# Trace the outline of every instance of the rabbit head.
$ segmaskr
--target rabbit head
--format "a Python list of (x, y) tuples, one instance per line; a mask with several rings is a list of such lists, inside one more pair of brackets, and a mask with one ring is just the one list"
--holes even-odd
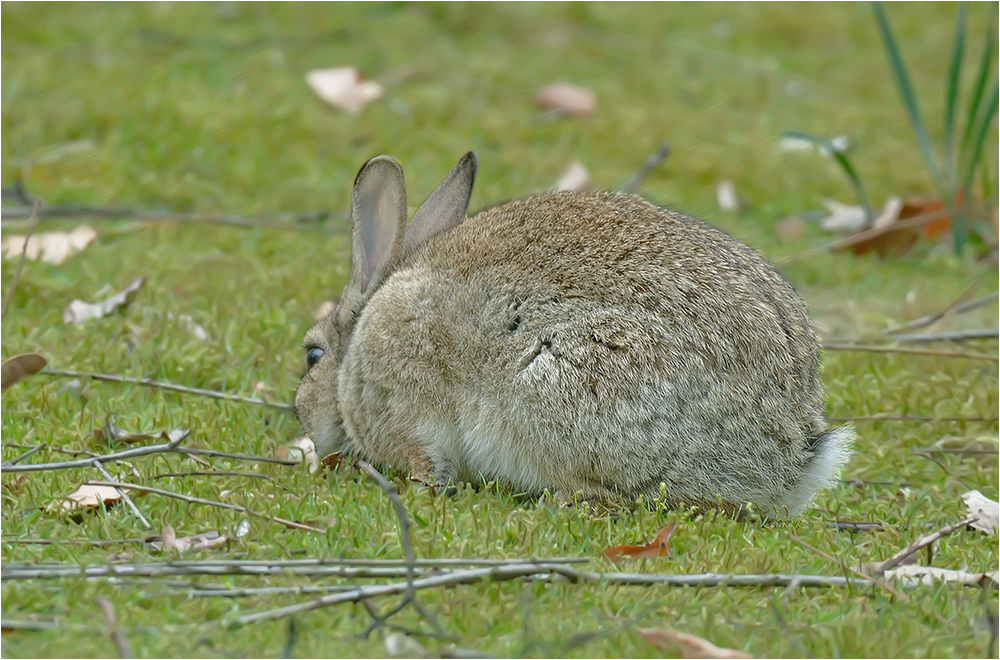
[(478, 166), (478, 158), (474, 152), (468, 152), (451, 170), (440, 185), (417, 210), (408, 225), (403, 171), (397, 161), (385, 154), (372, 158), (359, 171), (353, 187), (351, 217), (352, 259), (348, 282), (334, 311), (308, 331), (303, 341), (308, 369), (298, 388), (295, 399), (296, 412), (306, 432), (314, 442), (320, 455), (350, 451), (352, 447), (344, 430), (337, 392), (341, 363), (349, 345), (353, 329), (366, 304), (397, 266), (429, 239), (457, 225), (465, 218)]

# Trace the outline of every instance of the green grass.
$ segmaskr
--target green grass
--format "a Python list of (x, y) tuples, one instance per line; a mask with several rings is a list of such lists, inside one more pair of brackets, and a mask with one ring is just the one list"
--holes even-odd
[[(642, 184), (643, 196), (702, 217), (777, 259), (829, 241), (812, 225), (799, 244), (778, 244), (772, 228), (784, 216), (817, 207), (824, 196), (850, 202), (854, 192), (831, 159), (777, 149), (783, 129), (853, 137), (852, 160), (876, 206), (889, 194), (918, 195), (935, 191), (897, 96), (868, 5), (366, 4), (3, 4), (2, 177), (5, 187), (20, 178), (44, 201), (252, 215), (347, 210), (351, 182), (362, 162), (388, 152), (403, 162), (413, 209), (466, 150), (478, 150), (481, 165), (473, 209), (550, 187), (573, 158), (588, 166), (597, 187), (613, 189), (627, 181), (663, 138), (672, 141), (672, 154)], [(253, 396), (260, 381), (274, 399), (290, 401), (304, 365), (299, 343), (321, 301), (335, 297), (345, 282), (349, 253), (344, 221), (338, 216), (303, 231), (94, 220), (100, 239), (61, 266), (27, 262), (2, 328), (2, 357), (38, 350), (57, 368), (140, 376)], [(448, 498), (399, 482), (412, 520), (416, 556), (504, 558), (565, 555), (593, 557), (589, 570), (616, 570), (596, 558), (610, 544), (647, 542), (666, 521), (680, 522), (670, 558), (622, 566), (635, 571), (844, 574), (845, 569), (791, 540), (791, 533), (851, 566), (887, 558), (921, 533), (962, 519), (961, 492), (975, 488), (997, 497), (997, 456), (934, 455), (940, 465), (910, 452), (947, 437), (997, 438), (997, 422), (857, 422), (860, 442), (843, 476), (875, 483), (834, 487), (792, 528), (641, 509), (610, 521), (484, 488)], [(499, 655), (662, 657), (633, 627), (670, 627), (761, 656), (984, 657), (996, 651), (979, 619), (997, 611), (997, 592), (947, 585), (917, 589), (900, 601), (883, 590), (635, 587), (514, 582), (425, 591), (419, 597), (461, 646)], [(278, 656), (289, 638), (284, 621), (228, 631), (212, 622), (307, 599), (303, 596), (192, 598), (163, 582), (61, 580), (2, 583), (3, 619), (55, 621), (59, 630), (4, 634), (4, 657), (112, 656), (116, 651), (94, 598), (109, 597), (136, 656)], [(156, 474), (206, 469), (190, 460), (158, 455), (109, 469), (120, 479), (245, 505), (276, 516), (330, 525), (325, 535), (291, 530), (258, 518), (230, 548), (197, 558), (401, 557), (395, 514), (382, 490), (357, 474), (314, 476), (303, 470), (211, 459), (217, 469), (263, 473), (273, 480), (200, 476), (153, 479)], [(112, 413), (129, 431), (193, 428), (192, 442), (212, 449), (269, 455), (300, 432), (293, 414), (96, 381), (68, 389), (66, 380), (37, 376), (3, 393), (3, 460), (22, 454), (15, 444), (110, 452), (90, 434)], [(784, 267), (828, 338), (876, 336), (882, 329), (944, 308), (975, 282), (978, 296), (998, 288), (997, 270), (972, 254), (928, 243), (894, 262), (832, 254)], [(997, 416), (999, 401), (996, 363), (919, 356), (829, 352), (823, 366), (831, 415)], [(45, 513), (45, 507), (97, 472), (75, 470), (32, 474), (18, 487), (3, 475), (2, 562), (104, 564), (126, 549), (134, 562), (161, 559), (141, 545), (92, 549), (68, 541), (143, 537), (146, 533), (124, 507), (73, 522)], [(937, 141), (956, 16), (950, 5), (886, 6), (932, 141)], [(371, 620), (362, 606), (340, 605), (299, 616), (292, 653), (297, 656), (377, 656), (386, 654), (378, 635), (356, 638)], [(369, 78), (391, 80), (388, 96), (353, 117), (319, 102), (303, 82), (309, 68), (358, 64)], [(155, 527), (171, 524), (181, 536), (211, 529), (234, 533), (244, 515), (149, 495), (135, 501)], [(62, 306), (140, 276), (148, 282), (126, 313), (75, 327), (61, 323)], [(550, 120), (533, 107), (534, 90), (558, 79), (588, 85), (599, 94), (599, 110), (589, 118)], [(962, 530), (935, 545), (934, 566), (996, 571), (997, 539)], [(738, 218), (716, 211), (713, 186), (728, 177), (752, 206)], [(996, 327), (996, 305), (951, 319), (943, 329)], [(250, 586), (308, 584), (305, 579), (218, 577), (189, 582)], [(834, 519), (884, 523), (881, 533), (852, 535), (827, 526)], [(166, 313), (190, 315), (210, 336), (201, 343)], [(973, 4), (968, 24), (982, 25), (991, 7)], [(391, 622), (418, 629), (418, 615), (407, 609)], [(10, 290), (15, 262), (3, 261), (3, 296)], [(68, 459), (50, 448), (28, 459), (37, 462)], [(980, 43), (970, 38), (965, 58), (978, 63)], [(66, 541), (44, 546), (11, 543), (28, 538)], [(74, 221), (44, 221), (38, 231), (72, 226)], [(987, 171), (997, 172), (996, 148), (987, 150)], [(449, 641), (421, 637), (435, 654)], [(996, 353), (995, 342), (970, 347)]]

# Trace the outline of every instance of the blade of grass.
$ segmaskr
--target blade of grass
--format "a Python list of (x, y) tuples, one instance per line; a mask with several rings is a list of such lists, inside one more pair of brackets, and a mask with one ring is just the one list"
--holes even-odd
[(963, 193), (967, 192), (971, 187), (976, 167), (982, 158), (984, 145), (993, 119), (998, 109), (998, 79), (993, 76), (990, 86), (990, 90), (986, 95), (983, 102), (983, 108), (977, 115), (970, 147), (971, 151), (967, 157), (961, 180)]
[[(965, 47), (965, 30), (967, 15), (967, 2), (960, 2), (952, 48), (952, 55), (947, 77), (947, 86), (945, 100), (943, 149), (943, 158), (946, 183), (949, 189), (953, 190), (957, 182), (956, 171), (956, 155), (954, 150), (955, 124), (955, 114), (959, 93), (959, 87)], [(949, 206), (955, 200), (945, 200)]]
[[(991, 27), (987, 27), (980, 64), (966, 115), (965, 129), (959, 152), (959, 163), (961, 175), (959, 181), (963, 194), (968, 194), (971, 188), (976, 166), (982, 156), (983, 142), (996, 109), (996, 77), (991, 75), (995, 45), (995, 37)], [(992, 80), (994, 99), (986, 91)], [(991, 12), (991, 21), (994, 12)]]
[(864, 208), (868, 220), (871, 221), (874, 216), (874, 209), (858, 174), (844, 153), (837, 149), (829, 139), (805, 131), (793, 130), (786, 130), (782, 132), (783, 136), (807, 141), (829, 151), (833, 157), (841, 167), (853, 187), (859, 202)]
[(917, 139), (920, 150), (929, 172), (936, 185), (943, 195), (946, 190), (936, 158), (928, 135), (922, 121), (914, 92), (910, 83), (908, 75), (900, 53), (890, 27), (881, 2), (872, 2), (872, 8), (875, 15), (881, 37), (888, 56), (892, 72), (913, 130)]

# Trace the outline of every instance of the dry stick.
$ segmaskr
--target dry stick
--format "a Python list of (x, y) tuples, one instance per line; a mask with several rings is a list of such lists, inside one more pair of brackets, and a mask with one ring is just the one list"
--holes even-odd
[(260, 405), (282, 410), (294, 411), (294, 405), (285, 403), (268, 401), (251, 397), (245, 397), (207, 389), (188, 387), (153, 380), (98, 373), (92, 373), (69, 370), (63, 370), (43, 369), (37, 373), (50, 376), (80, 378), (90, 378), (97, 380), (130, 384), (135, 384), (160, 389), (188, 394), (194, 394), (216, 399), (253, 405)]
[[(535, 564), (515, 564), (485, 568), (459, 570), (414, 580), (411, 587), (415, 590), (471, 584), (487, 579), (496, 582), (541, 575), (555, 575), (562, 579), (568, 578), (573, 582), (601, 582), (639, 586), (662, 585), (699, 587), (720, 586), (791, 586), (816, 587), (868, 586), (874, 584), (874, 580), (832, 576), (773, 574), (740, 575), (722, 574), (669, 575), (655, 574), (578, 572), (563, 565), (539, 563)], [(263, 620), (285, 618), (323, 607), (342, 603), (355, 602), (374, 597), (405, 593), (408, 588), (406, 582), (384, 585), (366, 585), (347, 592), (332, 594), (303, 603), (244, 615), (237, 618), (229, 625), (237, 627)]]
[(289, 466), (299, 465), (303, 464), (301, 460), (280, 459), (281, 458), (241, 454), (206, 449), (186, 447), (180, 447), (174, 452), (188, 455), (197, 456), (210, 456), (250, 462), (257, 462), (270, 463)]
[(0, 312), (0, 318), (5, 317), (21, 274), (29, 242), (34, 228), (37, 223), (37, 216), (40, 203), (36, 200), (32, 206), (30, 218), (17, 268), (15, 274)]
[(881, 576), (887, 571), (897, 566), (908, 557), (914, 554), (923, 548), (952, 533), (957, 530), (977, 521), (979, 517), (970, 517), (958, 523), (946, 526), (934, 532), (922, 536), (918, 539), (908, 545), (891, 558), (879, 564), (875, 572), (876, 576)]
[(892, 334), (905, 330), (909, 330), (934, 324), (941, 319), (947, 314), (960, 314), (985, 305), (997, 300), (999, 292), (993, 292), (993, 293), (982, 297), (973, 301), (964, 303), (957, 306), (953, 305), (943, 311), (916, 319), (905, 324), (884, 330), (883, 334)]
[(166, 443), (141, 447), (120, 452), (71, 461), (56, 462), (39, 464), (19, 465), (10, 465), (6, 464), (0, 465), (0, 472), (30, 472), (63, 469), (92, 467), (96, 461), (100, 463), (122, 460), (151, 454), (167, 452), (176, 452), (178, 444), (189, 436), (192, 431), (186, 431), (182, 436)]
[(1000, 361), (1000, 356), (978, 353), (942, 351), (927, 349), (906, 348), (885, 346), (861, 345), (845, 343), (823, 344), (823, 350), (847, 351), (913, 354), (952, 358), (981, 359), (980, 360)]
[[(41, 208), (39, 218), (64, 218), (85, 217), (93, 219), (102, 219), (136, 218), (141, 220), (157, 222), (176, 222), (206, 224), (221, 224), (233, 226), (254, 228), (258, 227), (284, 229), (309, 229), (328, 219), (347, 219), (348, 215), (343, 212), (321, 212), (283, 215), (290, 220), (281, 220), (280, 214), (276, 220), (212, 213), (197, 213), (189, 214), (169, 212), (143, 211), (127, 208), (92, 207), (73, 204), (65, 205), (47, 205)], [(28, 217), (28, 207), (3, 208), (1, 217), (4, 222)]]
[(109, 599), (103, 595), (99, 594), (96, 598), (96, 602), (103, 612), (108, 623), (112, 637), (118, 650), (120, 658), (128, 659), (133, 657), (130, 650), (128, 643), (119, 625), (116, 613), (113, 605)]
[(829, 417), (828, 420), (832, 422), (859, 421), (891, 421), (924, 422), (959, 422), (996, 421), (1000, 420), (998, 417), (987, 417), (983, 416), (973, 417), (945, 417), (923, 416), (891, 416), (869, 415), (865, 416)]
[(891, 232), (917, 228), (936, 220), (947, 217), (959, 210), (970, 210), (969, 206), (941, 209), (881, 227), (868, 229), (821, 247), (788, 256), (774, 261), (775, 265), (784, 265), (845, 248)]
[(804, 547), (818, 555), (838, 565), (844, 570), (850, 571), (859, 577), (883, 588), (894, 596), (905, 602), (909, 602), (909, 598), (895, 590), (882, 579), (874, 577), (847, 565), (842, 561), (823, 551), (811, 545), (794, 535), (789, 534), (790, 538)]
[(664, 160), (667, 158), (671, 150), (671, 145), (669, 141), (664, 140), (658, 146), (656, 151), (648, 157), (640, 169), (629, 182), (628, 182), (621, 188), (620, 193), (627, 194), (634, 192), (649, 173), (653, 169)]
[(0, 542), (5, 543), (28, 545), (51, 545), (55, 544), (76, 545), (88, 545), (98, 547), (105, 547), (115, 545), (124, 545), (136, 543), (140, 544), (145, 543), (146, 537), (141, 538), (108, 540), (84, 540), (62, 539), (33, 539), (3, 538)]
[(238, 511), (253, 516), (263, 518), (296, 529), (321, 533), (325, 533), (325, 530), (301, 523), (262, 513), (241, 505), (237, 505), (211, 500), (185, 495), (171, 491), (122, 482), (123, 483), (90, 481), (88, 485), (105, 486), (119, 486), (123, 488), (145, 492), (173, 498), (195, 504), (203, 504), (220, 508)]
[(48, 443), (43, 443), (33, 447), (27, 451), (11, 460), (3, 463), (3, 465), (13, 465), (48, 447)]
[(432, 626), (439, 635), (448, 636), (446, 632), (436, 620), (416, 599), (414, 588), (415, 557), (413, 551), (409, 531), (409, 522), (405, 508), (399, 496), (395, 484), (389, 482), (381, 473), (365, 460), (358, 458), (355, 462), (356, 466), (362, 470), (386, 493), (393, 505), (398, 519), (400, 530), (400, 539), (406, 562), (407, 577), (406, 582), (407, 587), (405, 600), (380, 618), (376, 618), (377, 624), (403, 609), (407, 603), (411, 604)]
[[(147, 530), (152, 529), (152, 526), (145, 518), (129, 496), (126, 490), (116, 484), (115, 488), (121, 498), (140, 521)], [(113, 478), (98, 460), (93, 460), (93, 466), (98, 469), (107, 481), (111, 483), (116, 483)]]
[(996, 339), (1000, 338), (1000, 329), (994, 328), (987, 328), (983, 329), (979, 329), (931, 334), (906, 335), (900, 334), (893, 335), (893, 341), (901, 342), (926, 343), (940, 341), (954, 341), (958, 342), (971, 340), (984, 339)]

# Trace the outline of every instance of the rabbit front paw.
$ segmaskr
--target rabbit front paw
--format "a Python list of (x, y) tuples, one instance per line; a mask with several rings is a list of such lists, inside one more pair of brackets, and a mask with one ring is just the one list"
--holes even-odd
[(407, 457), (410, 467), (410, 471), (409, 480), (415, 482), (423, 484), (428, 487), (436, 489), (446, 487), (445, 483), (434, 477), (434, 465), (423, 449), (416, 447), (412, 447), (407, 453)]

